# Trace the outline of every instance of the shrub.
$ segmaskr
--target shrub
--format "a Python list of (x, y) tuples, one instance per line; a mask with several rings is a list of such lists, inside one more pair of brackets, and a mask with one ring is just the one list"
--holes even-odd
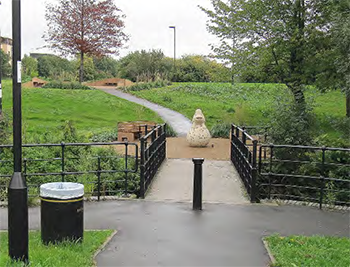
[(125, 88), (126, 91), (137, 91), (146, 90), (154, 88), (159, 88), (171, 85), (172, 84), (170, 81), (164, 80), (158, 80), (154, 82), (141, 83), (137, 83), (129, 87)]
[(211, 129), (210, 130), (211, 136), (214, 138), (229, 138), (231, 128), (231, 124), (229, 123), (218, 123), (214, 125), (213, 125)]
[(43, 86), (43, 88), (58, 89), (69, 89), (86, 90), (91, 90), (91, 88), (85, 85), (83, 85), (77, 82), (50, 82)]
[(166, 137), (176, 137), (177, 135), (177, 134), (172, 127), (168, 124), (166, 124)]

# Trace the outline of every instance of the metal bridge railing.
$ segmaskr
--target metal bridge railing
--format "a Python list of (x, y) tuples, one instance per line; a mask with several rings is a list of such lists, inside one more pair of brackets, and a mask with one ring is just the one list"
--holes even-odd
[[(342, 148), (315, 147), (309, 146), (277, 145), (271, 144), (260, 146), (259, 153), (259, 198), (264, 199), (269, 199), (274, 198), (278, 199), (302, 201), (318, 203), (320, 210), (324, 204), (350, 206), (350, 149)], [(268, 157), (264, 158), (263, 153), (264, 149), (268, 149)]]
[(141, 159), (140, 168), (140, 197), (144, 198), (147, 191), (155, 175), (166, 157), (166, 124), (155, 126), (149, 133), (144, 136), (140, 138)]
[(258, 202), (257, 193), (257, 186), (256, 188), (257, 180), (257, 149), (258, 141), (248, 134), (244, 129), (232, 124), (231, 127), (231, 151), (230, 156), (232, 162), (236, 168), (243, 182), (249, 196), (251, 202)]
[[(138, 145), (134, 143), (121, 142), (105, 143), (62, 143), (58, 144), (27, 144), (23, 145), (23, 174), (27, 182), (30, 197), (35, 197), (39, 195), (39, 188), (41, 184), (49, 182), (79, 182), (84, 184), (86, 196), (96, 196), (99, 201), (102, 196), (125, 195), (133, 193), (139, 195), (138, 153)], [(7, 199), (7, 190), (10, 179), (13, 172), (13, 158), (11, 145), (0, 145), (0, 200), (3, 201)], [(115, 150), (108, 152), (107, 147), (124, 146), (124, 153), (118, 154)]]

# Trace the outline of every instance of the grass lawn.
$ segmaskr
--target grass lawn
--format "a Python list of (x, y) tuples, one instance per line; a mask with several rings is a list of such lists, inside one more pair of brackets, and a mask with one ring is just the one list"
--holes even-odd
[[(157, 114), (150, 110), (141, 106), (116, 97), (97, 90), (72, 90), (50, 89), (42, 89), (38, 88), (32, 89), (22, 88), (22, 104), (23, 124), (25, 135), (38, 134), (42, 134), (48, 132), (57, 132), (59, 128), (68, 120), (72, 121), (78, 132), (83, 134), (96, 133), (111, 130), (116, 128), (118, 122), (126, 121), (147, 120), (162, 122), (161, 118)], [(11, 81), (5, 80), (3, 83), (3, 101), (4, 111), (8, 114), (12, 115), (12, 90)]]
[[(78, 267), (87, 266), (93, 266), (93, 258), (94, 254), (97, 250), (113, 232), (113, 230), (106, 230), (102, 231), (85, 231), (83, 242), (75, 244), (69, 242), (65, 242), (58, 245), (50, 245), (46, 246), (42, 244), (40, 232), (36, 231), (29, 231), (29, 254), (30, 266), (37, 267), (35, 266), (46, 267), (55, 267), (80, 266)], [(24, 266), (20, 263), (12, 263), (8, 255), (8, 232), (0, 232), (0, 266)]]
[(346, 238), (315, 236), (310, 237), (302, 236), (296, 236), (282, 237), (278, 235), (274, 235), (269, 237), (265, 238), (276, 261), (277, 262), (271, 266), (286, 267), (300, 266), (307, 267), (346, 267), (350, 266), (350, 239)]
[[(177, 111), (191, 119), (196, 108), (201, 108), (206, 118), (208, 127), (211, 127), (219, 121), (233, 123), (240, 125), (260, 126), (268, 124), (275, 102), (284, 95), (290, 95), (289, 91), (284, 85), (278, 84), (236, 84), (233, 86), (227, 83), (176, 83), (171, 86), (165, 88), (161, 88), (130, 92), (133, 94)], [(339, 130), (339, 124), (345, 117), (345, 95), (338, 91), (333, 91), (325, 93), (321, 93), (314, 89), (309, 88), (305, 93), (308, 102), (313, 102), (315, 107), (314, 110), (317, 117), (319, 134), (327, 134), (332, 138), (337, 138), (344, 137), (344, 133)]]

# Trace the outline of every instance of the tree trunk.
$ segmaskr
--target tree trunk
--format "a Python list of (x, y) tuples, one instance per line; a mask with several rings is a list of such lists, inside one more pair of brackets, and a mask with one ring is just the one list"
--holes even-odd
[(80, 61), (79, 76), (79, 82), (82, 83), (84, 79), (84, 54), (81, 50), (80, 55)]

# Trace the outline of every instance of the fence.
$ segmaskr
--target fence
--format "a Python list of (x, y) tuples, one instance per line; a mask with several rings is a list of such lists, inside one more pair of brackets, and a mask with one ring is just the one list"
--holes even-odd
[(230, 156), (232, 162), (236, 168), (243, 182), (249, 196), (251, 202), (258, 202), (256, 185), (257, 181), (257, 147), (258, 141), (246, 133), (245, 129), (239, 127), (233, 124), (231, 126), (231, 151)]
[(166, 157), (166, 124), (163, 124), (156, 127), (144, 136), (140, 138), (141, 159), (140, 168), (140, 197), (144, 198), (147, 191), (156, 173), (165, 159)]
[[(39, 188), (42, 183), (62, 181), (75, 182), (79, 182), (84, 184), (85, 192), (85, 196), (96, 196), (99, 201), (101, 196), (118, 195), (125, 195), (133, 193), (139, 195), (138, 153), (138, 145), (134, 143), (114, 142), (116, 143), (62, 143), (58, 144), (41, 144), (23, 145), (23, 174), (26, 179), (29, 193), (29, 197), (34, 197), (39, 195)], [(9, 182), (13, 172), (12, 145), (0, 145), (0, 200), (4, 201), (7, 197), (7, 190)], [(122, 155), (117, 155), (116, 148), (119, 146), (124, 146), (124, 151)], [(134, 147), (133, 148), (130, 154), (130, 147)]]
[[(285, 199), (318, 203), (321, 210), (323, 204), (350, 206), (350, 149), (340, 148), (314, 147), (308, 146), (272, 145), (262, 145), (259, 150), (259, 197), (270, 199), (272, 198)], [(268, 149), (268, 158), (264, 159), (263, 152), (264, 148)]]

